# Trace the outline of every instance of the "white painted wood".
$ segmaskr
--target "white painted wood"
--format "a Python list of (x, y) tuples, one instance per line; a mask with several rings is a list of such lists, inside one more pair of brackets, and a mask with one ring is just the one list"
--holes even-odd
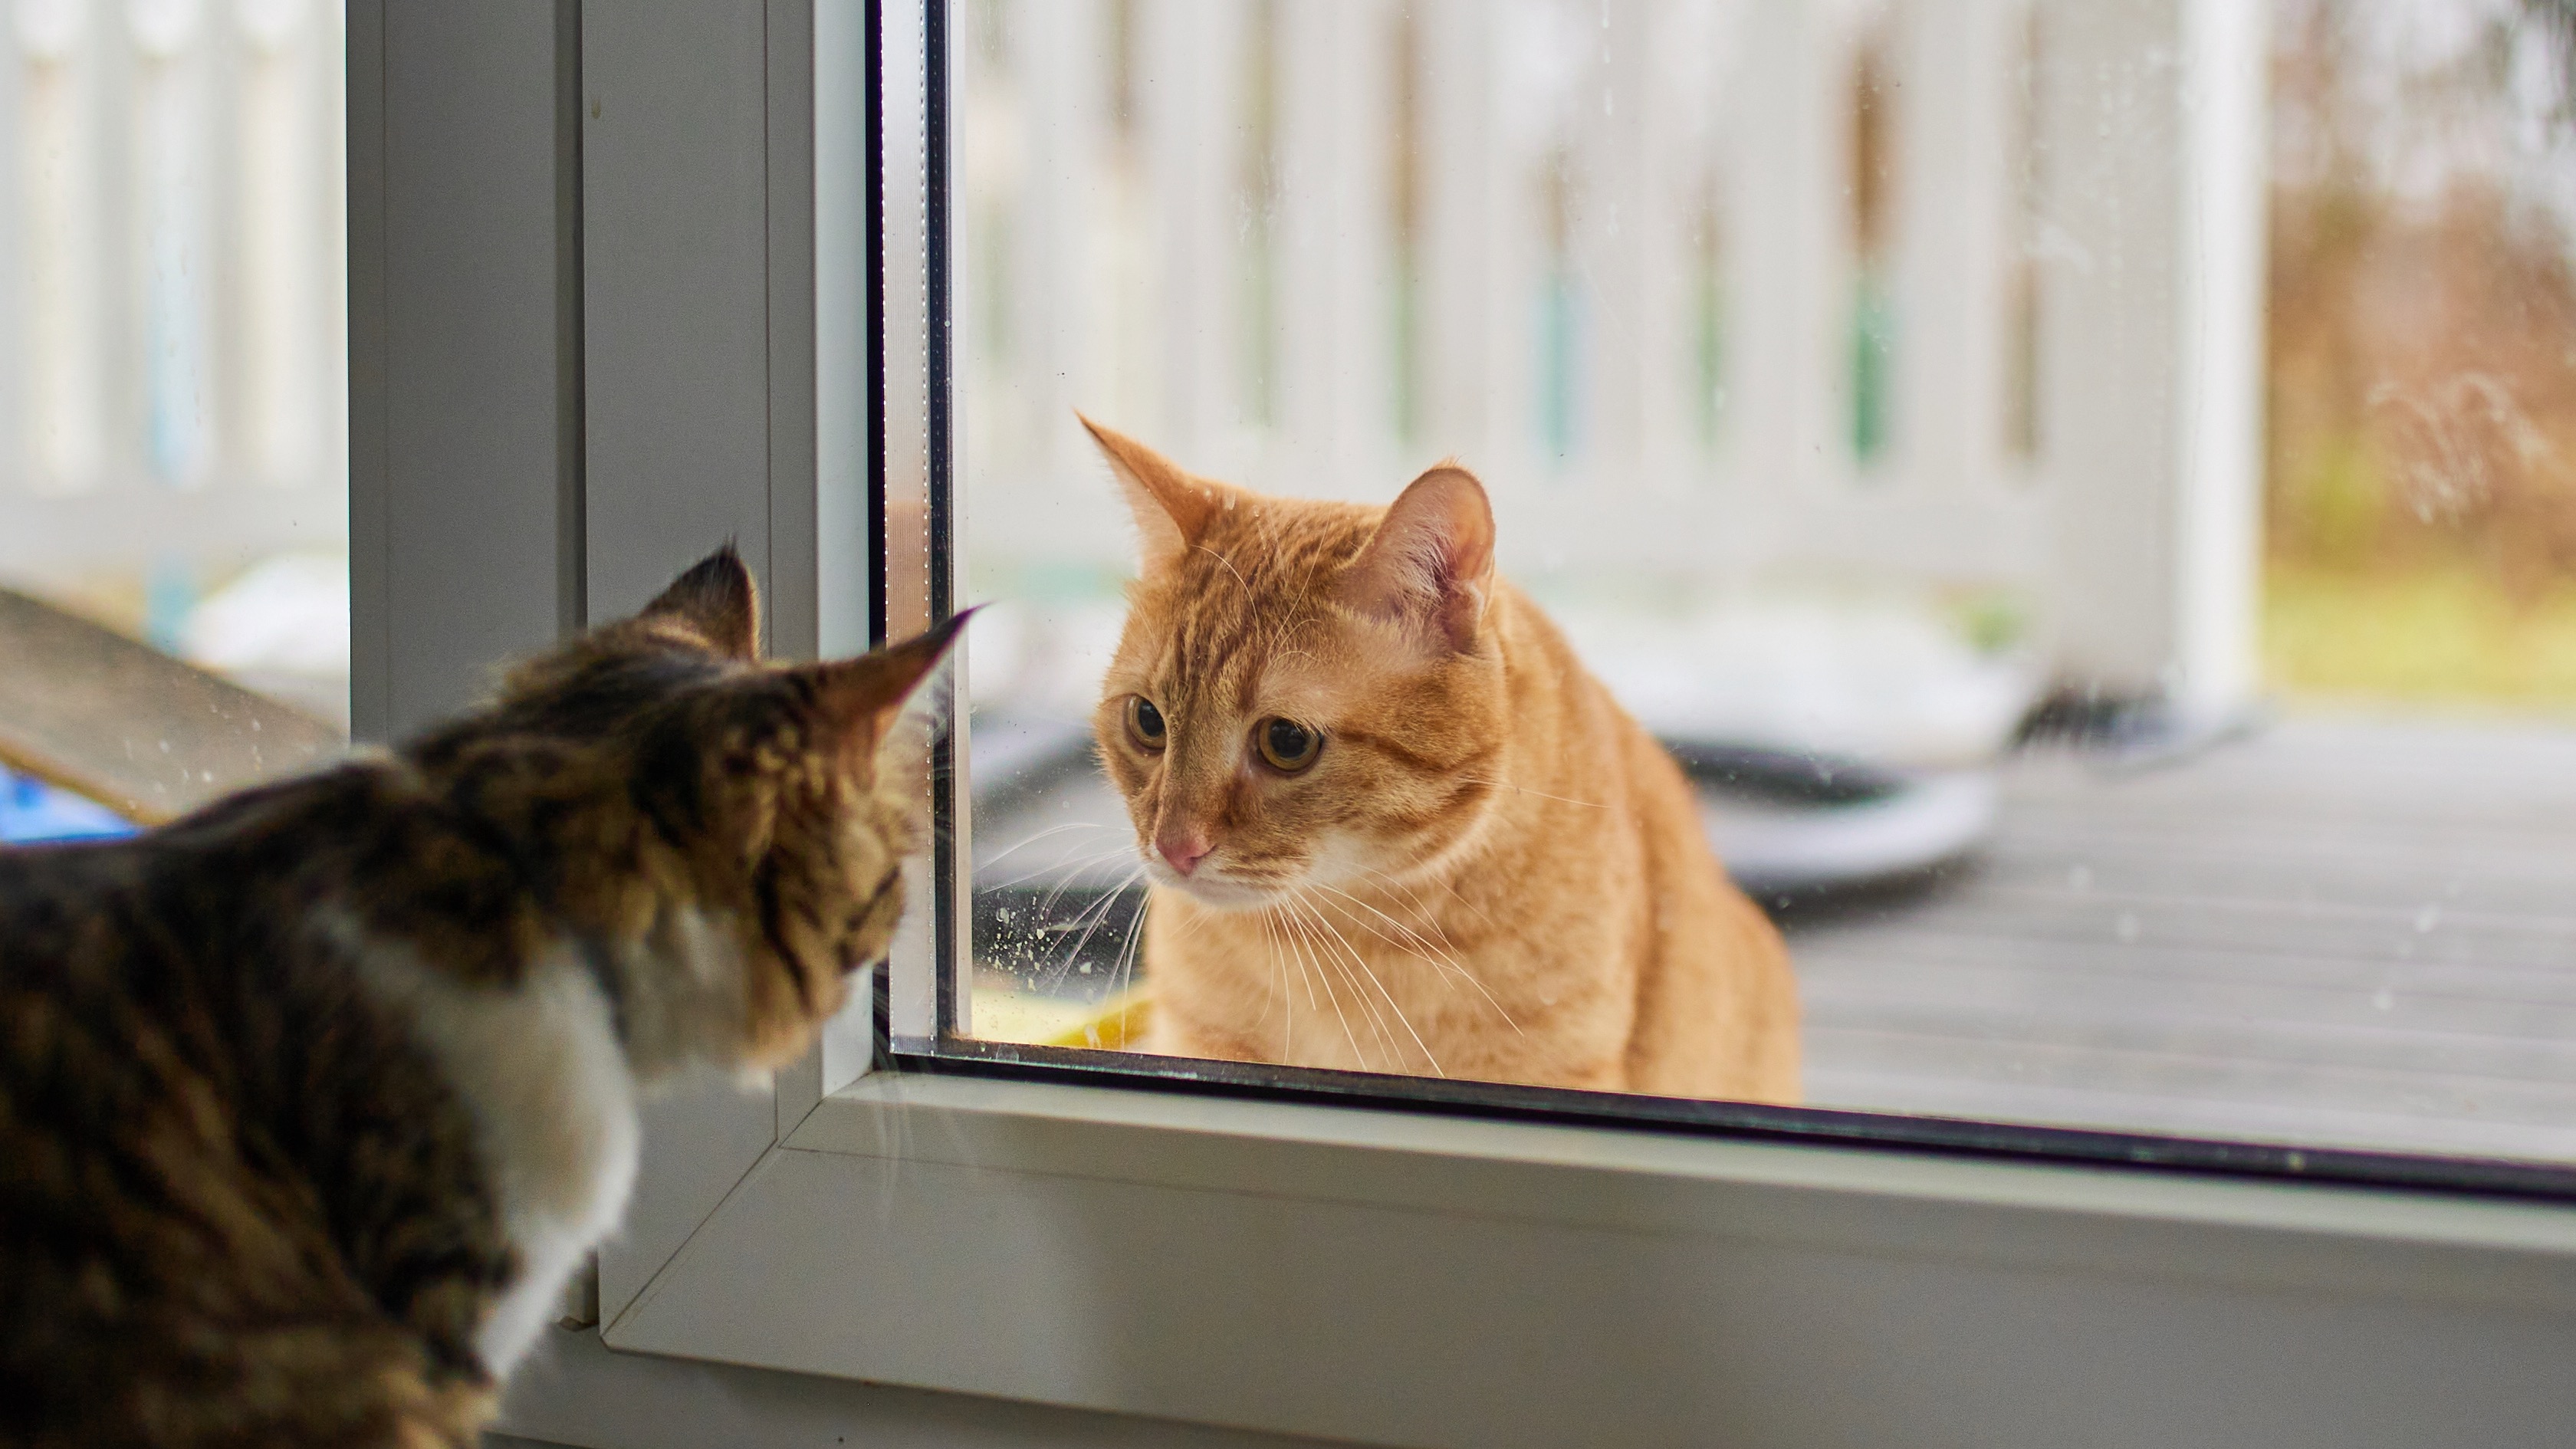
[(2264, 320), (2266, 279), (2267, 151), (2242, 139), (2263, 133), (2268, 79), (2268, 5), (2192, 0), (2182, 14), (2184, 143), (2191, 170), (2185, 184), (2179, 264), (2181, 269), (2179, 464), (2175, 493), (2179, 564), (2168, 585), (2176, 619), (2174, 699), (2185, 714), (2209, 719), (2243, 707), (2259, 688), (2256, 632), (2263, 472)]
[(1805, 69), (1788, 61), (1808, 39), (1809, 22), (1802, 6), (1756, 5), (1742, 19), (1746, 51), (1729, 152), (1732, 163), (1727, 189), (1730, 381), (1729, 439), (1734, 473), (1725, 533), (1745, 540), (1745, 556), (1760, 557), (1780, 548), (1804, 492), (1800, 480), (1817, 467), (1821, 442), (1809, 417), (1827, 377), (1811, 339), (1809, 277), (1831, 217), (1817, 215), (1797, 182), (1818, 162), (1808, 134)]
[(1279, 412), (1266, 475), (1272, 484), (1292, 492), (1384, 499), (1402, 487), (1391, 456), (1389, 178), (1391, 10), (1377, 0), (1310, 0), (1278, 7), (1279, 106), (1281, 199), (1278, 224)]
[(1389, 1444), (1743, 1443), (2060, 1445), (2071, 1413), (2100, 1444), (2550, 1443), (2562, 1416), (2558, 1366), (2576, 1342), (2576, 1219), (2550, 1208), (1669, 1137), (962, 1079), (871, 1080), (827, 1103), (748, 1179), (607, 1339), (616, 1347)]
[(12, 413), (29, 456), (16, 460), (34, 488), (69, 492), (95, 485), (104, 445), (104, 320), (100, 315), (97, 167), (92, 160), (99, 48), (83, 11), (69, 5), (18, 15), (11, 91), (21, 143), (7, 159), (13, 183), (6, 206), (20, 286), (10, 301), (24, 347), (11, 359)]
[(1897, 224), (1902, 240), (1897, 282), (1901, 328), (1895, 371), (1896, 434), (1906, 455), (1901, 485), (1918, 496), (1953, 498), (1966, 490), (1984, 373), (1993, 363), (1977, 351), (1976, 312), (1986, 299), (1971, 277), (1993, 253), (1992, 241), (1978, 230), (1991, 208), (1958, 202), (1994, 193), (1997, 146), (1983, 122), (2003, 96), (1984, 65), (1994, 47), (1978, 5), (1960, 4), (1931, 24), (1918, 6), (1900, 9), (1896, 50), (1901, 84), (1887, 99), (1895, 109), (1902, 143), (1895, 159)]
[(1160, 326), (1160, 389), (1154, 410), (1131, 421), (1146, 436), (1176, 435), (1206, 441), (1219, 456), (1240, 448), (1242, 372), (1247, 339), (1238, 296), (1240, 266), (1238, 192), (1247, 143), (1228, 108), (1241, 91), (1247, 40), (1244, 0), (1154, 0), (1137, 6), (1143, 83), (1136, 87), (1151, 174), (1158, 248), (1149, 321)]
[(2049, 615), (2065, 670), (2120, 692), (2162, 691), (2196, 714), (2219, 713), (2242, 702), (2252, 686), (2253, 572), (2259, 523), (2261, 153), (2240, 140), (2261, 113), (2263, 10), (2253, 5), (2198, 9), (2177, 0), (2141, 0), (2118, 7), (2052, 6), (2042, 119), (2048, 150), (2050, 251), (2043, 316), (2042, 371), (2048, 381), (2046, 482), (2055, 506)]
[[(995, 402), (1012, 410), (991, 420), (984, 434), (1040, 488), (1061, 487), (1076, 456), (1071, 413), (1077, 405), (1100, 406), (1110, 382), (1105, 336), (1115, 302), (1107, 287), (1108, 205), (1103, 193), (1108, 91), (1104, 5), (1095, 0), (1066, 3), (1015, 7), (1010, 13), (1009, 66), (1024, 95), (1024, 156), (1018, 172), (1024, 191), (1010, 221), (1007, 306), (1011, 334), (1021, 365), (1013, 394)], [(967, 216), (952, 210), (952, 237), (965, 240)]]
[[(233, 23), (230, 10), (155, 16), (124, 6), (29, 0), (0, 16), (0, 521), (0, 579), (91, 595), (127, 588), (147, 603), (147, 627), (173, 631), (196, 591), (281, 548), (338, 549), (347, 529), (336, 316), (295, 302), (340, 289), (339, 190), (317, 166), (298, 164), (338, 119), (323, 109), (299, 129), (273, 119), (339, 88), (338, 9), (283, 10), (261, 36)], [(293, 396), (276, 387), (278, 359), (314, 364)], [(308, 286), (267, 287), (285, 269)]]
[(1499, 191), (1509, 184), (1493, 115), (1497, 81), (1493, 26), (1483, 21), (1481, 0), (1431, 0), (1413, 7), (1422, 55), (1424, 176), (1422, 251), (1441, 260), (1422, 273), (1423, 402), (1422, 439), (1431, 446), (1455, 448), (1473, 467), (1490, 468), (1499, 457), (1498, 431), (1507, 425), (1495, 403), (1510, 365), (1505, 357), (1521, 335), (1517, 314), (1496, 304), (1503, 258), (1495, 219)]
[[(343, 55), (342, 6), (315, 4), (141, 6), (26, 0), (0, 21), (0, 494), (12, 525), (0, 534), (0, 573), (39, 584), (88, 583), (119, 573), (135, 584), (204, 587), (261, 556), (287, 549), (336, 551), (345, 533), (344, 265), (348, 253), (337, 111)], [(196, 509), (195, 528), (149, 517), (178, 495), (202, 491), (226, 501)]]

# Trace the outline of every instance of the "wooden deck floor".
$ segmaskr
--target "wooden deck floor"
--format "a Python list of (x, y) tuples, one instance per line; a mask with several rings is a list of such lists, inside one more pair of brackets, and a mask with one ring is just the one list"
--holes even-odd
[(1978, 868), (1919, 897), (1792, 928), (1806, 1010), (1809, 1095), (1818, 1105), (2466, 1155), (2576, 1159), (2576, 729), (2295, 718), (2166, 768), (2116, 777), (2067, 752), (2028, 754), (2008, 767), (2000, 838)]

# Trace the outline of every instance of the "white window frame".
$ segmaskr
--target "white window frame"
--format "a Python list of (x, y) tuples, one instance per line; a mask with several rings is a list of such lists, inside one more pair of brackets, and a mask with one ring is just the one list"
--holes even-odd
[[(658, 1103), (628, 1229), (599, 1257), (598, 1334), (611, 1349), (1374, 1443), (1449, 1444), (2542, 1444), (2576, 1433), (2576, 1208), (2557, 1203), (1793, 1141), (1700, 1136), (1039, 1080), (871, 1071), (863, 1019), (754, 1096), (717, 1090)], [(545, 5), (350, 0), (354, 712), (363, 736), (395, 735), (471, 698), (492, 661), (640, 604), (655, 584), (728, 535), (762, 573), (775, 652), (853, 647), (850, 603), (873, 586), (845, 571), (868, 527), (894, 536), (884, 621), (900, 636), (928, 618), (928, 551), (916, 549), (933, 457), (927, 255), (918, 165), (888, 164), (884, 236), (884, 492), (874, 526), (860, 487), (870, 420), (832, 403), (864, 395), (866, 314), (843, 260), (817, 268), (817, 230), (837, 257), (855, 243), (846, 97), (816, 98), (815, 73), (846, 74), (872, 0), (560, 0)], [(889, 156), (919, 162), (919, 89), (887, 90)], [(917, 53), (924, 8), (888, 2), (889, 51)], [(896, 1001), (897, 1031), (918, 1032), (926, 1002)], [(2211, 0), (2167, 0), (2179, 26)]]

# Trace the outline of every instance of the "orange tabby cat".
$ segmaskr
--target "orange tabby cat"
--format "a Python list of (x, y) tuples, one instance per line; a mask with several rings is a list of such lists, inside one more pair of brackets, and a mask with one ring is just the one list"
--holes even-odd
[(1780, 936), (1718, 869), (1682, 771), (1585, 670), (1548, 619), (1493, 569), (1494, 521), (1482, 486), (1462, 467), (1434, 467), (1387, 507), (1275, 498), (1190, 475), (1146, 446), (1085, 420), (1127, 493), (1143, 539), (1143, 568), (1094, 724), (1106, 769), (1127, 802), (1152, 883), (1143, 955), (1156, 996), (1149, 1049), (1162, 1053), (1687, 1096), (1787, 1102), (1799, 1096), (1796, 991)]

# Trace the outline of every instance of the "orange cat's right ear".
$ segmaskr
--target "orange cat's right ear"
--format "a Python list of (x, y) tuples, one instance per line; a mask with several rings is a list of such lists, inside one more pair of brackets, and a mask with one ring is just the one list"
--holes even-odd
[(1140, 534), (1143, 570), (1147, 575), (1168, 569), (1196, 543), (1224, 501), (1216, 489), (1188, 475), (1170, 460), (1140, 442), (1098, 424), (1077, 411), (1077, 418), (1102, 450), (1130, 505)]
[(1390, 505), (1374, 534), (1334, 587), (1339, 602), (1367, 617), (1404, 626), (1461, 654), (1474, 650), (1489, 596), (1494, 566), (1494, 520), (1482, 484), (1463, 467), (1444, 462), (1421, 475)]

